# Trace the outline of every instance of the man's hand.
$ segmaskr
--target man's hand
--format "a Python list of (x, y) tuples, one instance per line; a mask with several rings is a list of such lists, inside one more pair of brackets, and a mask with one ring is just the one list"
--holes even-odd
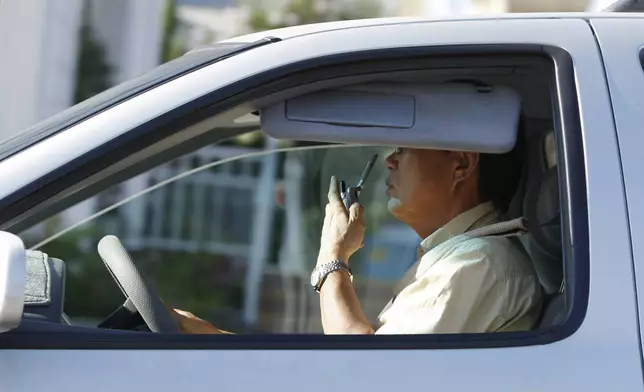
[(348, 263), (349, 257), (363, 246), (365, 227), (363, 219), (363, 207), (357, 203), (351, 206), (349, 211), (347, 211), (341, 199), (338, 182), (336, 178), (332, 176), (328, 194), (328, 203), (326, 207), (326, 213), (322, 231), (321, 239), (320, 252), (318, 258), (318, 264), (322, 264), (334, 260), (338, 259)]
[(208, 322), (200, 318), (189, 312), (171, 308), (168, 307), (168, 310), (175, 321), (178, 325), (182, 332), (190, 334), (230, 334), (230, 332), (220, 330)]
[[(338, 181), (332, 176), (328, 194), (329, 202), (326, 207), (326, 214), (322, 231), (320, 251), (317, 261), (318, 265), (335, 260), (340, 260), (348, 263), (349, 257), (363, 246), (365, 227), (363, 220), (363, 209), (361, 205), (356, 203), (347, 211), (341, 199)], [(323, 327), (325, 334), (371, 334), (375, 332), (363, 312), (352, 284), (347, 274), (343, 273), (333, 273), (328, 275), (320, 291), (320, 302)]]

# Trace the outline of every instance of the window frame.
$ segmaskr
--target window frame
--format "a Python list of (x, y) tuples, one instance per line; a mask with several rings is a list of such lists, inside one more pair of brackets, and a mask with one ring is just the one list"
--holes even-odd
[[(18, 211), (35, 205), (49, 197), (56, 197), (59, 192), (79, 180), (125, 158), (142, 148), (160, 140), (181, 126), (192, 124), (260, 96), (328, 77), (331, 65), (337, 77), (358, 74), (360, 69), (370, 69), (384, 62), (402, 59), (467, 55), (521, 55), (540, 56), (552, 63), (553, 74), (552, 97), (554, 126), (557, 142), (557, 151), (560, 157), (558, 167), (560, 183), (563, 237), (563, 244), (575, 243), (575, 247), (564, 246), (564, 276), (570, 316), (561, 325), (522, 332), (503, 332), (487, 334), (399, 335), (280, 335), (168, 335), (123, 331), (101, 331), (97, 334), (94, 329), (66, 333), (30, 333), (10, 332), (0, 335), (0, 344), (6, 348), (68, 348), (179, 349), (344, 349), (461, 349), (533, 346), (551, 343), (567, 338), (581, 326), (587, 310), (589, 289), (589, 249), (588, 212), (586, 208), (586, 178), (579, 109), (573, 62), (569, 53), (558, 47), (533, 44), (473, 44), (453, 46), (432, 46), (373, 50), (326, 56), (276, 68), (209, 94), (161, 116), (129, 132), (127, 137), (120, 137), (50, 174), (56, 177), (61, 170), (66, 174), (3, 209), (0, 220), (4, 222), (19, 215)], [(79, 192), (85, 199), (87, 192)]]

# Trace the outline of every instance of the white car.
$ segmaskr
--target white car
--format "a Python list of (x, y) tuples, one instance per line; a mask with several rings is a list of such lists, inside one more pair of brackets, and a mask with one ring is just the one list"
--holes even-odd
[[(295, 27), (247, 35), (196, 50), (76, 106), (0, 144), (0, 295), (0, 389), (4, 391), (227, 390), (334, 391), (448, 390), (455, 391), (644, 391), (641, 324), (644, 281), (644, 152), (644, 14), (598, 14), (537, 14), (439, 20), (397, 18), (339, 22)], [(165, 250), (199, 241), (189, 237), (132, 237), (130, 233), (182, 225), (185, 214), (217, 221), (221, 215), (179, 209), (168, 224), (161, 219), (162, 199), (136, 204), (152, 192), (221, 164), (260, 164), (259, 185), (274, 189), (270, 173), (292, 155), (306, 162), (304, 173), (290, 172), (282, 176), (288, 188), (290, 176), (317, 182), (319, 189), (302, 200), (323, 205), (324, 186), (333, 172), (353, 183), (371, 154), (383, 146), (446, 148), (501, 153), (513, 147), (520, 112), (526, 117), (528, 147), (525, 175), (507, 219), (523, 218), (529, 229), (520, 239), (531, 257), (548, 298), (541, 321), (530, 331), (481, 334), (338, 336), (311, 333), (316, 326), (276, 328), (273, 333), (204, 336), (180, 334), (155, 288), (157, 280), (144, 278), (135, 265), (143, 239)], [(107, 217), (106, 211), (121, 211), (127, 219), (139, 214), (152, 223), (142, 228), (133, 224), (98, 241), (77, 246), (102, 259), (117, 283), (129, 299), (98, 326), (69, 313), (73, 297), (69, 292), (78, 264), (45, 250), (90, 222)], [(83, 220), (37, 244), (29, 241), (28, 230), (99, 193), (171, 167), (165, 182), (142, 181), (135, 193), (103, 202), (99, 215), (90, 210)], [(261, 242), (261, 234), (272, 230), (271, 209), (257, 208), (250, 217), (228, 216), (217, 248), (236, 255), (235, 236), (256, 236), (245, 284), (257, 282), (268, 245)], [(274, 145), (265, 151), (187, 164), (180, 159), (239, 135), (253, 134), (257, 129), (276, 139), (309, 142), (308, 148)], [(305, 255), (315, 245), (310, 236), (319, 236), (319, 226), (303, 224), (297, 199), (283, 203), (291, 233), (302, 232), (303, 245), (290, 243), (286, 248)], [(244, 288), (244, 318), (261, 319), (263, 298), (254, 286)], [(376, 174), (365, 187), (364, 197), (378, 198)], [(262, 193), (249, 203), (274, 203)], [(303, 266), (286, 256), (294, 274)], [(151, 206), (149, 216), (135, 209)], [(386, 304), (378, 301), (364, 306), (377, 308)], [(232, 175), (227, 182), (242, 187)], [(309, 285), (305, 295), (316, 298)]]

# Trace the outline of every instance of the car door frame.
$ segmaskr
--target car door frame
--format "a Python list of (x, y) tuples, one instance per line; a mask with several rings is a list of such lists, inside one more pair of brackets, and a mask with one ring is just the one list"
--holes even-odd
[[(139, 144), (157, 128), (195, 108), (224, 110), (225, 105), (239, 104), (239, 90), (252, 84), (257, 88), (305, 65), (310, 66), (363, 54), (420, 49), (465, 50), (476, 44), (496, 50), (513, 45), (539, 45), (546, 52), (556, 47), (572, 56), (574, 70), (565, 80), (578, 82), (572, 89), (558, 78), (558, 101), (567, 102), (576, 97), (582, 107), (564, 106), (556, 120), (581, 132), (584, 150), (574, 152), (585, 161), (585, 180), (565, 171), (567, 192), (587, 192), (580, 207), (566, 211), (571, 215), (587, 206), (589, 216), (564, 216), (579, 225), (572, 233), (575, 252), (589, 254), (593, 268), (584, 272), (583, 259), (579, 259), (580, 281), (568, 286), (581, 314), (563, 335), (526, 344), (520, 332), (500, 346), (492, 334), (468, 340), (463, 336), (285, 336), (247, 337), (155, 336), (151, 334), (139, 341), (107, 339), (97, 342), (96, 337), (30, 336), (32, 348), (173, 348), (177, 350), (151, 350), (103, 351), (101, 361), (87, 361), (102, 352), (96, 350), (10, 351), (13, 369), (46, 368), (66, 373), (61, 365), (84, 368), (82, 377), (74, 376), (76, 386), (95, 386), (95, 377), (108, 366), (130, 382), (143, 379), (161, 391), (185, 386), (178, 379), (203, 388), (211, 377), (212, 366), (219, 366), (217, 388), (257, 388), (279, 379), (288, 390), (306, 386), (315, 390), (363, 388), (384, 389), (399, 387), (401, 374), (407, 385), (425, 385), (430, 369), (433, 387), (468, 390), (502, 383), (509, 391), (524, 388), (526, 379), (546, 371), (549, 377), (532, 380), (543, 390), (566, 390), (591, 387), (605, 389), (619, 379), (625, 387), (641, 389), (642, 371), (639, 365), (639, 350), (632, 346), (638, 339), (633, 286), (622, 282), (632, 277), (628, 248), (626, 220), (617, 149), (608, 91), (600, 81), (605, 78), (592, 33), (586, 21), (575, 18), (525, 20), (418, 22), (331, 31), (297, 37), (250, 50), (197, 71), (126, 101), (30, 148), (0, 164), (0, 188), (5, 191), (3, 201), (38, 193), (53, 183), (61, 181), (99, 157), (138, 138)], [(47, 151), (61, 151), (55, 166), (33, 161)], [(14, 388), (37, 385), (12, 374), (3, 383)], [(320, 371), (330, 366), (348, 371), (334, 379), (320, 378)], [(159, 94), (172, 97), (161, 99), (153, 113), (142, 113)], [(4, 176), (26, 167), (25, 177), (12, 182)], [(23, 346), (0, 335), (0, 344), (16, 348)], [(610, 258), (623, 261), (613, 265), (609, 275), (602, 275)], [(567, 122), (578, 113), (581, 117), (578, 128)], [(297, 349), (312, 348), (304, 362)], [(219, 74), (230, 75), (230, 81), (211, 80)], [(613, 246), (609, 250), (598, 240), (608, 238)], [(605, 319), (609, 313), (620, 325), (608, 324)], [(120, 119), (118, 126), (109, 123), (110, 115)], [(590, 294), (585, 278), (589, 278), (593, 288)], [(539, 336), (563, 330), (556, 327)], [(243, 377), (249, 367), (254, 377)], [(211, 350), (179, 350), (204, 347)], [(506, 350), (492, 347), (515, 346)], [(564, 158), (572, 158), (568, 149)], [(87, 135), (89, 129), (98, 134)]]

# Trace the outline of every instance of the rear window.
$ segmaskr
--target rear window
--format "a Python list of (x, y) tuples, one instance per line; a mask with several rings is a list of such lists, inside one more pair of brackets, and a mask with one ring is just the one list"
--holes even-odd
[(265, 39), (249, 43), (238, 43), (234, 42), (220, 43), (190, 52), (181, 57), (163, 64), (138, 77), (122, 83), (73, 106), (41, 122), (36, 124), (15, 136), (0, 143), (0, 160), (5, 159), (25, 148), (40, 141), (106, 109), (154, 87), (167, 82), (182, 75), (239, 53), (274, 41), (274, 39)]

